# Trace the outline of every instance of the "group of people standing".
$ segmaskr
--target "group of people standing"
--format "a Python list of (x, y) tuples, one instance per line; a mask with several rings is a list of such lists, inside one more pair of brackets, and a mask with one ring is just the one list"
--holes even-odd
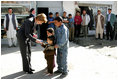
[[(74, 40), (74, 37), (79, 37), (80, 35), (80, 33), (81, 29), (83, 34), (86, 39), (88, 32), (88, 25), (90, 21), (90, 17), (86, 12), (86, 10), (83, 10), (82, 15), (81, 14), (78, 10), (73, 20), (72, 15), (73, 14), (69, 14), (67, 18), (67, 13), (65, 12), (63, 12), (63, 16), (61, 17), (58, 12), (55, 13), (56, 17), (54, 19), (53, 15), (50, 11), (48, 20), (47, 21), (47, 17), (44, 13), (38, 14), (36, 17), (32, 14), (36, 14), (35, 13), (34, 9), (31, 9), (31, 13), (29, 17), (25, 20), (20, 29), (18, 30), (18, 24), (15, 14), (12, 13), (12, 8), (9, 8), (8, 11), (10, 13), (5, 15), (4, 24), (4, 28), (7, 33), (8, 43), (9, 43), (9, 47), (14, 46), (15, 48), (16, 44), (16, 33), (19, 44), (20, 49), (23, 65), (23, 71), (29, 73), (29, 74), (33, 74), (34, 69), (32, 69), (31, 64), (31, 41), (41, 44), (45, 49), (43, 52), (44, 52), (46, 61), (47, 61), (47, 73), (50, 75), (54, 74), (53, 73), (53, 69), (55, 66), (55, 64), (54, 57), (56, 53), (57, 59), (58, 70), (54, 73), (62, 73), (62, 75), (66, 75), (68, 74), (67, 65), (67, 59), (69, 44), (69, 40), (72, 41)], [(106, 17), (106, 30), (107, 40), (113, 40), (113, 36), (114, 24), (116, 21), (116, 17), (115, 15), (111, 13), (111, 9), (108, 9), (108, 13)], [(96, 30), (96, 39), (98, 39), (99, 38), (98, 34), (100, 34), (100, 40), (101, 39), (103, 39), (104, 27), (105, 21), (105, 17), (101, 14), (101, 10), (98, 10), (98, 14), (95, 16)], [(44, 23), (48, 23), (47, 36), (47, 41), (45, 42), (33, 36), (34, 31), (34, 27), (38, 24), (42, 25), (41, 24)], [(57, 49), (57, 54), (56, 52)], [(18, 31), (17, 33), (17, 29)]]
[[(63, 14), (62, 19), (63, 17), (63, 22), (67, 27), (69, 30), (69, 40), (72, 41), (73, 41), (75, 37), (79, 37), (81, 32), (86, 39), (88, 32), (88, 26), (90, 22), (90, 17), (87, 13), (86, 10), (83, 10), (82, 12), (82, 16), (80, 12), (81, 11), (76, 11), (75, 17), (73, 19), (72, 16), (73, 18), (72, 14), (68, 14), (68, 17), (67, 14), (64, 10)], [(108, 15), (107, 13), (106, 17), (102, 14), (100, 9), (98, 9), (97, 14), (94, 18), (95, 20), (95, 28), (96, 32), (95, 36), (97, 40), (98, 39), (100, 38), (102, 40), (104, 36), (105, 33), (104, 30), (106, 27), (106, 36), (107, 40), (113, 40), (115, 35), (117, 32), (114, 33), (114, 31), (118, 31), (114, 29), (116, 29), (116, 24), (114, 24), (118, 21), (116, 21), (116, 17), (112, 12), (111, 14), (112, 9), (110, 7), (108, 10)], [(54, 22), (53, 13), (49, 13), (49, 21), (48, 19), (50, 28), (52, 23), (53, 27), (54, 29), (53, 20)], [(54, 13), (58, 16), (59, 16), (59, 13), (58, 12)], [(106, 26), (105, 28), (105, 24), (106, 22)], [(50, 19), (51, 18), (53, 19)]]
[[(24, 22), (18, 31), (16, 31), (18, 28), (18, 24), (17, 20), (15, 16), (12, 12), (12, 8), (9, 8), (8, 10), (9, 14), (5, 15), (4, 26), (4, 27), (7, 32), (7, 36), (9, 36), (10, 34), (11, 38), (10, 36), (11, 39), (15, 37), (16, 39), (16, 36), (19, 44), (19, 46), (22, 59), (23, 71), (29, 74), (33, 74), (34, 69), (32, 69), (31, 64), (31, 41), (37, 43), (41, 44), (43, 48), (44, 47), (45, 48), (43, 52), (44, 52), (46, 61), (47, 61), (47, 73), (48, 75), (52, 75), (53, 73), (53, 69), (55, 66), (54, 55), (56, 54), (57, 56), (57, 58), (58, 70), (54, 72), (56, 73), (59, 73), (65, 76), (68, 74), (67, 65), (67, 59), (69, 44), (69, 31), (67, 27), (63, 24), (63, 19), (59, 16), (54, 19), (53, 23), (56, 27), (56, 30), (52, 25), (50, 26), (52, 27), (48, 26), (47, 33), (47, 40), (46, 42), (35, 37), (33, 33), (34, 33), (34, 27), (37, 25), (42, 25), (43, 23), (47, 23), (47, 16), (43, 13), (39, 14), (35, 17), (32, 15), (29, 16)], [(11, 43), (9, 43), (9, 47), (13, 46), (12, 45)], [(48, 24), (50, 24), (53, 22), (48, 22)], [(16, 45), (14, 42), (13, 43), (13, 45)], [(14, 35), (13, 37), (12, 35), (13, 33)], [(51, 17), (50, 20), (52, 20)], [(32, 9), (31, 12), (33, 11)], [(57, 49), (57, 54), (56, 52)], [(33, 13), (35, 13), (34, 11)]]

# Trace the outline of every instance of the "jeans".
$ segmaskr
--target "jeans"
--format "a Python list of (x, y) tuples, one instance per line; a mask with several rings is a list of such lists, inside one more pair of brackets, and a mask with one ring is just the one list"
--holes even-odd
[(58, 70), (64, 73), (68, 72), (67, 71), (67, 60), (68, 48), (64, 48), (66, 49), (58, 49), (57, 52), (57, 58)]

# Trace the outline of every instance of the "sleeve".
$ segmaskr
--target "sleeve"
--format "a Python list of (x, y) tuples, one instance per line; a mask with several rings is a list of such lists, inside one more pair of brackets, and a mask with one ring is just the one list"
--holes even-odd
[(6, 17), (5, 15), (4, 22), (4, 28), (6, 28)]
[(63, 30), (61, 35), (63, 36), (60, 38), (60, 42), (57, 44), (59, 47), (60, 49), (62, 47), (67, 43), (68, 39), (68, 30), (67, 32), (64, 30)]
[(25, 24), (25, 36), (30, 39), (32, 40), (30, 41), (36, 42), (36, 38), (33, 37), (31, 32), (29, 31), (31, 31), (31, 27), (32, 27), (29, 21), (26, 21)]
[(90, 16), (88, 14), (88, 24), (90, 21)]
[(18, 27), (18, 22), (16, 16), (15, 17), (16, 27)]

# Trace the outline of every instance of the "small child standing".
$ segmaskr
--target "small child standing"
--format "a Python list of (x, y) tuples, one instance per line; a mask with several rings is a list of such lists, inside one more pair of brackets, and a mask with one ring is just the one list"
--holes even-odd
[(73, 19), (71, 14), (68, 15), (69, 17), (68, 21), (69, 19), (69, 40), (72, 41), (74, 40), (74, 19)]
[(55, 66), (55, 62), (54, 64), (55, 60), (54, 62), (54, 56), (56, 53), (56, 49), (54, 48), (55, 42), (54, 32), (53, 28), (48, 28), (47, 31), (47, 43), (42, 42), (42, 47), (44, 47), (45, 48), (43, 52), (44, 52), (46, 61), (47, 61), (47, 73), (48, 75), (52, 75), (53, 73), (53, 69)]

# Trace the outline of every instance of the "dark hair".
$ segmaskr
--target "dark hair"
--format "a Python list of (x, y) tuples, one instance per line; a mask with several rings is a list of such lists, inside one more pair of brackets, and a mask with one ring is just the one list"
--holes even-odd
[(82, 11), (87, 11), (85, 9)]
[(52, 36), (48, 36), (47, 39), (51, 40), (53, 43), (54, 46), (55, 44), (55, 39), (54, 35), (50, 35)]
[(57, 17), (53, 20), (57, 20), (59, 23), (61, 21), (62, 23), (63, 20), (61, 16)]
[(66, 13), (66, 11), (62, 12), (65, 13)]
[(8, 10), (10, 9), (14, 10), (10, 7), (9, 6)]
[(33, 7), (31, 10), (30, 8), (30, 14), (34, 9)]
[(72, 14), (67, 15), (70, 16), (72, 16)]
[(80, 13), (80, 11), (76, 11), (76, 13)]
[(113, 10), (110, 8), (108, 8), (108, 10)]
[(51, 13), (50, 11), (49, 15), (53, 15), (52, 11)]
[(59, 12), (54, 13), (57, 14), (59, 14)]
[(54, 34), (54, 29), (52, 28), (48, 28), (47, 31), (52, 34)]

